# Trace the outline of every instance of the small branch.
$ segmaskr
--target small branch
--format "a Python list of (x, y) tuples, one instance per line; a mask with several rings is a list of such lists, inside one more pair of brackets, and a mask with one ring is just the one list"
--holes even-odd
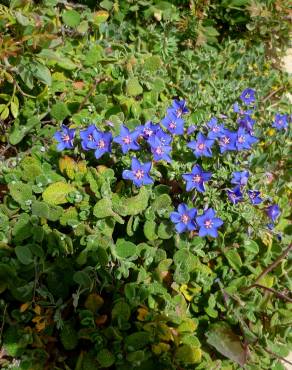
[(81, 102), (77, 112), (80, 112), (81, 110), (88, 100), (93, 93), (97, 86), (99, 84), (104, 81), (108, 81), (109, 79), (109, 77), (105, 76), (106, 77), (96, 78), (93, 84), (87, 94), (84, 98), (82, 102)]
[(285, 295), (279, 292), (272, 288), (269, 288), (260, 284), (254, 284), (249, 288), (253, 287), (257, 287), (265, 290), (270, 292), (274, 294), (278, 297), (291, 303), (292, 303), (292, 299)]
[(2, 336), (5, 323), (5, 319), (7, 307), (7, 304), (5, 304), (3, 312), (3, 317), (1, 326), (0, 331), (0, 342), (2, 342)]
[(288, 360), (280, 356), (278, 356), (278, 355), (263, 347), (262, 347), (265, 351), (273, 356), (278, 359), (279, 359), (284, 362), (290, 365), (292, 365), (292, 362), (291, 362)]
[(35, 99), (38, 97), (34, 96), (33, 96), (24, 92), (20, 87), (16, 81), (15, 79), (14, 82), (13, 82), (16, 87), (20, 93), (24, 96)]
[(266, 275), (276, 267), (284, 258), (288, 255), (292, 248), (292, 244), (291, 243), (284, 251), (273, 263), (263, 270), (259, 276), (258, 276), (253, 284), (247, 287), (242, 289), (243, 290), (245, 291), (250, 289), (256, 285), (260, 280), (260, 279)]
[(264, 103), (268, 100), (273, 96), (283, 89), (285, 88), (282, 86), (281, 87), (274, 91), (273, 91), (265, 97), (262, 101), (262, 103)]

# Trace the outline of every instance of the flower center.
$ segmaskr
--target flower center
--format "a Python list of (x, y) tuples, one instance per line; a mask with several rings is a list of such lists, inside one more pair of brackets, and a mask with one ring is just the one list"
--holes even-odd
[(132, 139), (128, 136), (126, 136), (122, 139), (125, 144), (128, 145), (132, 142)]
[(240, 143), (244, 143), (245, 141), (245, 137), (244, 136), (240, 136), (238, 139), (239, 144)]
[(135, 177), (140, 180), (141, 179), (144, 177), (144, 171), (140, 169), (135, 172)]
[(156, 154), (160, 155), (163, 154), (163, 150), (162, 150), (161, 146), (157, 147), (155, 150)]
[(214, 132), (218, 132), (219, 131), (219, 127), (218, 126), (214, 126), (212, 130)]
[(180, 108), (179, 107), (176, 111), (177, 118), (178, 116), (179, 118), (182, 114), (182, 109)]
[(188, 214), (183, 214), (181, 217), (181, 221), (185, 224), (187, 224), (189, 222), (190, 218)]
[(144, 129), (144, 134), (149, 137), (152, 136), (153, 132), (153, 130), (149, 129), (145, 128), (147, 129)]
[(171, 129), (175, 129), (176, 127), (176, 123), (172, 121), (169, 123), (169, 128)]
[(230, 143), (230, 138), (225, 136), (222, 138), (222, 142), (226, 145)]
[(255, 193), (251, 193), (250, 196), (251, 199), (253, 199), (257, 196), (256, 195)]
[(202, 151), (203, 150), (205, 149), (205, 144), (203, 143), (199, 143), (198, 148), (198, 149)]
[(281, 118), (279, 121), (278, 119), (278, 124), (281, 125), (283, 124), (283, 122)]
[(68, 134), (64, 134), (62, 138), (64, 142), (69, 142), (70, 140), (70, 136)]
[(105, 144), (104, 140), (100, 139), (102, 140), (99, 140), (98, 144), (98, 148), (102, 149), (105, 148)]
[(193, 178), (193, 182), (199, 183), (201, 181), (202, 177), (198, 174), (196, 174)]
[(205, 221), (204, 224), (207, 229), (208, 229), (212, 228), (213, 224), (212, 220), (210, 219), (209, 219)]
[(90, 134), (89, 133), (88, 138), (89, 141), (93, 141), (93, 136), (94, 135)]

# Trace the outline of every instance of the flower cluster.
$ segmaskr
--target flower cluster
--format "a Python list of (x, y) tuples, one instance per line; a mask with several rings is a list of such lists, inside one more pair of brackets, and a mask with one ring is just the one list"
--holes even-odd
[(220, 218), (217, 218), (214, 209), (210, 208), (204, 212), (201, 216), (197, 216), (197, 209), (193, 208), (189, 209), (186, 204), (183, 203), (178, 206), (177, 212), (172, 212), (170, 216), (171, 220), (175, 225), (177, 232), (180, 233), (187, 231), (191, 231), (199, 229), (199, 236), (202, 237), (206, 236), (217, 237), (218, 233), (217, 229), (224, 223)]
[[(152, 156), (152, 160), (145, 163), (140, 162), (136, 157), (132, 157), (131, 169), (125, 169), (122, 174), (123, 179), (132, 181), (136, 187), (153, 184), (154, 180), (150, 175), (152, 164), (159, 161), (172, 162), (171, 156), (173, 139), (176, 135), (185, 137), (191, 135), (198, 129), (193, 124), (185, 131), (185, 124), (184, 115), (189, 112), (185, 100), (174, 100), (172, 105), (167, 109), (167, 113), (160, 123), (147, 122), (143, 125), (137, 126), (133, 131), (121, 124), (119, 135), (113, 137), (111, 131), (102, 131), (94, 125), (90, 125), (85, 129), (80, 131), (81, 147), (86, 151), (93, 150), (97, 160), (107, 153), (111, 153), (113, 142), (119, 146), (123, 154), (133, 151), (139, 151), (144, 148), (143, 141), (147, 144), (147, 150)], [(233, 105), (233, 110), (237, 115), (238, 130), (233, 131), (226, 127), (214, 117), (204, 126), (205, 132), (198, 132), (196, 139), (186, 143), (187, 147), (193, 150), (193, 154), (196, 158), (213, 156), (213, 151), (217, 142), (221, 155), (227, 151), (238, 151), (249, 150), (258, 140), (254, 135), (254, 125), (253, 112), (255, 101), (255, 90), (249, 88), (244, 90), (240, 96), (242, 107), (238, 102)], [(196, 208), (188, 209), (186, 204), (182, 203), (178, 208), (178, 212), (171, 213), (171, 220), (175, 223), (178, 233), (199, 229), (199, 236), (217, 236), (217, 228), (222, 225), (223, 221), (215, 216), (215, 211), (211, 208), (198, 217)], [(200, 193), (205, 192), (205, 183), (211, 179), (213, 173), (204, 171), (200, 164), (195, 164), (190, 173), (183, 174), (181, 178), (185, 181), (187, 193), (194, 190)], [(244, 200), (244, 190), (250, 174), (246, 171), (241, 172), (234, 172), (231, 182), (235, 187), (227, 190), (227, 196), (232, 203), (236, 204)], [(73, 149), (76, 130), (62, 125), (62, 131), (56, 132), (54, 136), (58, 143), (57, 150)], [(273, 126), (279, 130), (286, 129), (288, 125), (288, 115), (276, 114)], [(259, 190), (248, 190), (247, 194), (250, 201), (254, 206), (263, 202)], [(271, 205), (265, 210), (268, 216), (274, 222), (280, 214), (279, 206)]]

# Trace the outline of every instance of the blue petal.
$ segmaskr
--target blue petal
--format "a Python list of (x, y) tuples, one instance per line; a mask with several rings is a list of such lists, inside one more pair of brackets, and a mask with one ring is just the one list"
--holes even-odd
[(182, 233), (182, 232), (186, 231), (187, 227), (186, 224), (185, 224), (181, 222), (179, 224), (178, 222), (175, 226), (176, 229), (178, 233)]
[(177, 223), (180, 222), (181, 218), (181, 215), (177, 212), (173, 212), (170, 214), (170, 218), (173, 223)]

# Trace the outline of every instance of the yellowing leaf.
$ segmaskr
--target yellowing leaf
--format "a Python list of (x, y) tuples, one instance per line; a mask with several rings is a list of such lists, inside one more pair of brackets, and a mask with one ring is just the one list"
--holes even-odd
[(45, 190), (42, 195), (44, 201), (52, 205), (57, 205), (67, 203), (67, 199), (66, 198), (69, 193), (75, 191), (75, 189), (73, 185), (59, 181), (48, 186)]

